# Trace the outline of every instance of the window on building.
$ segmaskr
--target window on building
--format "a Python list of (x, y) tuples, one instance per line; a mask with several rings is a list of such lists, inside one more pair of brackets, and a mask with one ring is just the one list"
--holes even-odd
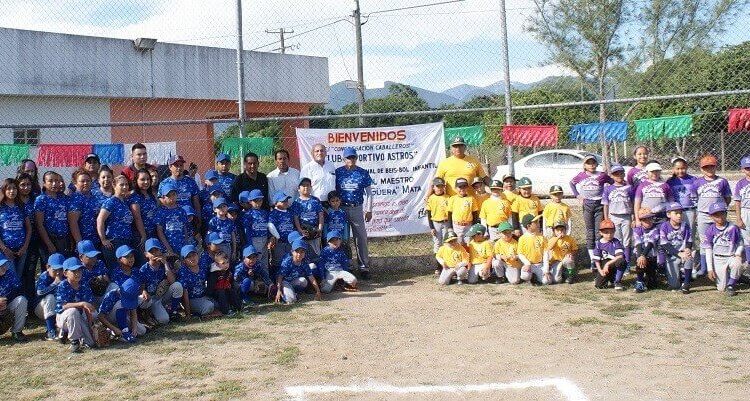
[(18, 129), (13, 131), (13, 144), (25, 144), (35, 146), (39, 145), (39, 129)]

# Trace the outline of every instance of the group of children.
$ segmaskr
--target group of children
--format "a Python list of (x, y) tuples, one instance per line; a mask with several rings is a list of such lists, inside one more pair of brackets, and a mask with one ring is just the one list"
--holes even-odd
[[(648, 160), (648, 149), (641, 146), (635, 152), (636, 165), (626, 173), (624, 166), (612, 165), (608, 173), (600, 171), (597, 158), (593, 155), (584, 156), (583, 171), (570, 182), (571, 192), (581, 200), (587, 252), (596, 287), (624, 290), (623, 277), (633, 269), (635, 274), (634, 291), (640, 293), (657, 287), (663, 275), (670, 289), (689, 294), (693, 279), (706, 275), (720, 290), (733, 297), (742, 272), (750, 258), (750, 211), (750, 156), (744, 157), (740, 162), (745, 177), (737, 183), (733, 193), (727, 180), (716, 175), (717, 159), (710, 155), (700, 158), (701, 178), (688, 175), (686, 159), (679, 157), (672, 159), (673, 176), (664, 182), (660, 163)], [(541, 284), (572, 283), (577, 272), (576, 259), (578, 244), (569, 234), (572, 209), (562, 201), (563, 189), (556, 184), (549, 189), (550, 200), (544, 207), (532, 191), (532, 183), (526, 176), (517, 181), (511, 176), (505, 176), (502, 181), (491, 181), (489, 195), (480, 180), (475, 180), (471, 189), (467, 180), (460, 178), (455, 183), (456, 195), (449, 197), (445, 194), (445, 181), (435, 178), (433, 194), (427, 199), (426, 210), (435, 245), (438, 283), (446, 285), (455, 279), (457, 283), (476, 283), (479, 279), (515, 283), (530, 281)], [(738, 224), (728, 222), (727, 211), (733, 200)], [(698, 245), (693, 244), (697, 233)]]

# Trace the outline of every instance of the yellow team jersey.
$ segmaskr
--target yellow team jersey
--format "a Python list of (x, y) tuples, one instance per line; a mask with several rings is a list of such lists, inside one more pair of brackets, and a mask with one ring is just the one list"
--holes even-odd
[(503, 190), (503, 194), (508, 201), (512, 204), (519, 195), (513, 191)]
[(502, 197), (496, 197), (492, 196), (483, 202), (479, 215), (489, 226), (495, 226), (510, 219), (512, 214), (511, 203)]
[(463, 246), (459, 245), (452, 247), (448, 244), (443, 244), (438, 250), (435, 258), (440, 259), (444, 262), (446, 267), (450, 268), (454, 268), (461, 262), (468, 264), (470, 260), (470, 256)]
[(449, 201), (450, 197), (446, 194), (440, 195), (433, 194), (428, 197), (426, 204), (426, 210), (431, 211), (431, 220), (434, 221), (441, 222), (447, 220), (448, 216), (448, 211)]
[[(456, 194), (455, 183), (458, 178), (464, 178), (471, 184), (475, 177), (485, 178), (486, 174), (481, 164), (474, 156), (466, 155), (461, 159), (454, 156), (450, 156), (439, 163), (436, 173), (436, 177), (442, 178), (446, 184), (447, 194), (451, 196)], [(473, 188), (469, 187), (469, 195), (473, 194)]]
[(514, 200), (512, 204), (512, 210), (514, 213), (518, 213), (519, 219), (528, 214), (535, 216), (539, 215), (543, 210), (541, 202), (537, 196), (532, 195), (528, 198), (523, 197), (519, 195)]
[(546, 239), (540, 234), (532, 234), (527, 232), (520, 237), (518, 241), (518, 253), (522, 255), (528, 259), (530, 263), (536, 264), (543, 262), (543, 255), (546, 248)]
[(517, 248), (518, 244), (515, 239), (511, 239), (511, 241), (506, 241), (502, 237), (495, 242), (494, 247), (494, 251), (495, 255), (498, 255), (505, 259), (513, 259), (506, 263), (515, 268), (518, 268), (522, 266), (521, 262), (517, 257)]
[(548, 247), (550, 251), (550, 261), (561, 261), (566, 255), (571, 254), (577, 251), (578, 247), (577, 243), (573, 237), (566, 235), (557, 240), (551, 247)]
[(481, 210), (481, 208), (483, 204), (486, 200), (490, 198), (490, 194), (486, 193), (481, 193), (483, 194), (477, 194), (473, 195), (478, 210)]
[(482, 264), (494, 256), (493, 251), (493, 247), (491, 241), (485, 240), (478, 242), (471, 240), (468, 245), (471, 264)]
[(462, 197), (459, 195), (453, 195), (449, 201), (449, 207), (448, 209), (452, 215), (452, 220), (455, 222), (471, 223), (473, 220), (473, 212), (477, 212), (478, 210), (474, 197), (469, 195)]
[(546, 204), (543, 210), (542, 214), (545, 227), (551, 227), (557, 222), (562, 221), (567, 224), (571, 216), (571, 211), (570, 207), (566, 204), (562, 202), (559, 203), (551, 202)]

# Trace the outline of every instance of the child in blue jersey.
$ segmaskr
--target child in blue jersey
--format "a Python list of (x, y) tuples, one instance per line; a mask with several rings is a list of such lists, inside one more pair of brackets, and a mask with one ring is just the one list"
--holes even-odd
[(157, 236), (166, 249), (168, 257), (173, 258), (179, 255), (180, 251), (187, 241), (187, 217), (184, 211), (177, 203), (177, 191), (172, 184), (164, 184), (160, 186), (159, 193), (162, 205), (157, 212)]
[(328, 201), (329, 207), (325, 212), (325, 219), (324, 232), (326, 235), (330, 232), (334, 231), (338, 231), (341, 236), (342, 248), (347, 256), (347, 257), (351, 258), (351, 250), (349, 246), (349, 238), (350, 230), (346, 212), (341, 207), (342, 202), (339, 193), (336, 191), (331, 191), (328, 195)]
[(224, 197), (222, 188), (217, 185), (204, 189), (207, 193), (207, 197), (201, 201), (201, 214), (202, 220), (208, 222), (214, 215), (213, 201), (220, 198)]
[(197, 220), (196, 213), (192, 206), (181, 206), (184, 212), (187, 219), (186, 232), (186, 244), (191, 245), (197, 245), (203, 242), (202, 241), (199, 231), (198, 233)]
[(83, 266), (77, 258), (67, 258), (63, 264), (66, 279), (58, 285), (56, 296), (56, 323), (61, 332), (60, 338), (70, 340), (70, 350), (74, 353), (79, 353), (83, 351), (83, 346), (94, 347), (95, 343), (92, 332), (92, 328), (97, 312), (93, 304), (94, 296), (88, 284), (82, 280), (82, 274)]
[(14, 315), (14, 322), (11, 329), (11, 335), (14, 341), (19, 342), (25, 342), (28, 340), (22, 331), (26, 321), (28, 302), (27, 298), (21, 294), (21, 283), (20, 279), (12, 268), (11, 263), (8, 259), (0, 256), (0, 311), (5, 311)]
[[(680, 289), (684, 295), (689, 293), (693, 267), (693, 239), (691, 229), (688, 221), (683, 221), (683, 206), (678, 202), (674, 202), (667, 206), (667, 216), (668, 220), (662, 223), (659, 228), (659, 253), (658, 257), (665, 267), (668, 284), (672, 290)], [(684, 277), (682, 283), (680, 283), (680, 277), (681, 271)]]
[(69, 209), (68, 197), (64, 195), (64, 183), (62, 177), (56, 172), (48, 171), (43, 176), (44, 191), (36, 199), (34, 204), (36, 228), (41, 240), (40, 252), (42, 260), (47, 260), (52, 253), (61, 253), (67, 256), (72, 255), (72, 244), (70, 240), (70, 234), (67, 214)]
[(111, 268), (110, 277), (113, 283), (120, 287), (127, 280), (132, 278), (140, 282), (142, 281), (139, 268), (135, 266), (135, 250), (127, 245), (121, 245), (116, 251), (117, 265)]
[(304, 291), (310, 283), (315, 291), (315, 300), (321, 301), (321, 292), (317, 280), (310, 271), (310, 266), (305, 263), (305, 257), (307, 246), (304, 240), (296, 240), (291, 245), (292, 251), (286, 256), (281, 265), (276, 278), (277, 291), (275, 299), (275, 303), (279, 303), (283, 300), (284, 304), (291, 304), (296, 302), (297, 298), (297, 292)]
[(83, 267), (82, 272), (82, 279), (93, 291), (93, 281), (95, 280), (101, 283), (98, 290), (94, 292), (95, 297), (102, 297), (107, 291), (117, 288), (116, 284), (112, 283), (109, 274), (109, 270), (105, 264), (100, 258), (101, 254), (95, 247), (91, 241), (84, 240), (78, 243), (76, 248), (81, 263)]
[(237, 264), (234, 270), (234, 279), (238, 286), (240, 294), (243, 300), (243, 304), (249, 305), (252, 292), (256, 285), (257, 280), (261, 280), (265, 287), (267, 295), (271, 298), (276, 292), (276, 288), (271, 279), (267, 270), (260, 267), (258, 261), (261, 254), (251, 243), (243, 249), (243, 258), (241, 262)]
[(604, 219), (600, 224), (600, 232), (601, 238), (596, 241), (594, 254), (595, 270), (595, 287), (599, 289), (606, 289), (611, 283), (617, 291), (625, 290), (621, 281), (626, 267), (624, 257), (624, 250), (620, 241), (614, 237), (615, 227), (613, 221)]
[(228, 218), (228, 202), (223, 198), (219, 198), (212, 202), (215, 214), (208, 222), (208, 233), (217, 233), (224, 242), (221, 246), (221, 250), (231, 259), (236, 253), (237, 245), (237, 240), (235, 232), (235, 225), (234, 221)]
[[(700, 159), (700, 166), (703, 176), (696, 178), (693, 182), (691, 189), (691, 195), (696, 201), (697, 210), (696, 227), (696, 231), (701, 244), (706, 241), (705, 231), (714, 223), (709, 213), (709, 207), (715, 203), (722, 203), (728, 206), (732, 196), (731, 189), (726, 179), (716, 175), (717, 165), (718, 161), (716, 157), (708, 154)], [(705, 254), (701, 254), (700, 259), (700, 270), (697, 275), (702, 276), (706, 274), (707, 270), (707, 263)]]
[[(128, 203), (128, 199), (130, 195), (130, 184), (127, 178), (123, 175), (119, 175), (114, 180), (114, 185), (115, 191), (114, 195), (103, 202), (97, 220), (97, 230), (103, 249), (103, 257), (106, 264), (111, 268), (117, 264), (117, 259), (114, 252), (122, 245), (135, 246), (140, 244), (134, 244), (134, 217), (132, 212)], [(145, 232), (139, 232), (140, 238), (145, 239)], [(143, 230), (142, 224), (139, 230)]]
[(113, 333), (127, 343), (136, 343), (137, 337), (146, 334), (146, 326), (139, 322), (137, 312), (141, 290), (141, 285), (139, 281), (133, 278), (129, 278), (123, 282), (120, 288), (114, 290), (107, 293), (98, 309), (98, 320)]
[(312, 188), (311, 180), (305, 177), (300, 180), (298, 187), (299, 197), (295, 199), (291, 207), (291, 211), (294, 219), (294, 224), (296, 229), (303, 237), (307, 243), (309, 251), (315, 255), (319, 255), (321, 247), (320, 235), (323, 229), (324, 221), (324, 211), (321, 203), (319, 199), (311, 195)]
[(220, 186), (217, 185), (218, 179), (218, 173), (214, 170), (207, 170), (203, 178), (203, 188), (199, 190), (198, 195), (199, 201), (202, 207), (208, 202), (210, 205), (210, 198), (211, 192), (214, 188), (218, 188), (223, 198), (223, 191)]
[(73, 183), (76, 189), (69, 197), (68, 219), (70, 224), (70, 230), (74, 241), (79, 242), (83, 240), (89, 240), (98, 245), (100, 240), (96, 230), (96, 222), (101, 205), (99, 201), (92, 192), (92, 179), (88, 172), (80, 170), (73, 173)]
[(271, 199), (274, 204), (274, 208), (269, 214), (269, 232), (272, 236), (270, 244), (273, 250), (272, 255), (272, 265), (274, 269), (278, 269), (284, 259), (290, 253), (290, 243), (288, 239), (289, 234), (296, 231), (294, 228), (292, 213), (288, 209), (290, 196), (278, 190)]
[(727, 296), (735, 296), (737, 284), (742, 272), (742, 257), (744, 250), (744, 246), (739, 228), (727, 220), (727, 206), (722, 202), (716, 202), (709, 207), (709, 214), (714, 222), (707, 229), (705, 233), (705, 240), (700, 244), (706, 256), (708, 278), (716, 283), (717, 290), (726, 292)]
[(635, 227), (634, 232), (635, 253), (637, 257), (636, 262), (636, 280), (634, 289), (636, 293), (641, 293), (646, 291), (650, 288), (656, 288), (658, 281), (657, 274), (658, 260), (659, 230), (654, 223), (654, 213), (649, 209), (643, 208), (638, 211), (638, 217), (641, 223), (639, 227)]
[(177, 205), (182, 206), (189, 205), (194, 207), (194, 209), (200, 207), (198, 199), (198, 195), (199, 189), (194, 179), (188, 175), (184, 174), (184, 165), (185, 161), (182, 156), (171, 156), (168, 162), (169, 168), (171, 175), (163, 180), (160, 184), (159, 191), (162, 192), (164, 186), (168, 186), (174, 188), (177, 193)]
[[(156, 237), (156, 219), (159, 202), (154, 193), (152, 183), (152, 177), (147, 169), (141, 169), (136, 173), (134, 189), (128, 200), (136, 222), (142, 224), (147, 239)], [(138, 243), (144, 242), (145, 238), (139, 238)]]
[(219, 153), (216, 158), (216, 163), (217, 183), (222, 187), (223, 191), (225, 197), (230, 197), (233, 184), (236, 178), (235, 174), (231, 173), (231, 160), (229, 156), (225, 153)]
[[(605, 185), (613, 182), (611, 177), (603, 172), (597, 171), (598, 161), (594, 155), (588, 155), (584, 157), (583, 171), (574, 177), (570, 183), (571, 190), (576, 197), (582, 200), (583, 213), (583, 217), (586, 229), (585, 234), (588, 252), (592, 267), (594, 264), (593, 257), (596, 239), (599, 234), (599, 224), (604, 218), (602, 202), (602, 196)], [(545, 215), (545, 222), (548, 226), (554, 222), (548, 222)]]
[(269, 256), (268, 252), (269, 248), (269, 211), (263, 208), (264, 198), (262, 193), (259, 189), (255, 189), (246, 194), (247, 203), (250, 207), (243, 212), (240, 225), (243, 229), (244, 239), (245, 246), (252, 245), (259, 252), (257, 264), (259, 268), (264, 270), (267, 276), (269, 273), (268, 262)]
[(177, 275), (164, 256), (164, 248), (157, 238), (150, 238), (145, 243), (145, 255), (147, 262), (140, 269), (140, 277), (144, 286), (143, 301), (139, 308), (151, 311), (158, 324), (167, 324), (170, 320), (170, 315), (176, 315), (179, 311), (180, 304), (183, 297), (183, 286), (177, 279)]
[(195, 247), (191, 245), (185, 245), (181, 250), (181, 265), (178, 271), (178, 280), (182, 285), (184, 290), (183, 301), (183, 305), (186, 311), (186, 318), (190, 320), (191, 314), (209, 317), (219, 316), (221, 313), (215, 310), (215, 306), (212, 300), (207, 295), (207, 280), (210, 266), (203, 266), (199, 265), (199, 256)]
[(350, 271), (350, 260), (343, 251), (341, 235), (338, 231), (332, 231), (327, 234), (326, 238), (328, 245), (322, 250), (317, 264), (322, 271), (324, 276), (321, 285), (322, 292), (329, 293), (333, 290), (336, 284), (340, 279), (344, 284), (344, 290), (349, 291), (357, 291), (357, 279)]
[(624, 255), (626, 266), (630, 266), (630, 259), (632, 247), (633, 198), (635, 188), (626, 182), (624, 166), (617, 164), (611, 166), (610, 173), (613, 183), (604, 187), (602, 198), (603, 211), (605, 218), (611, 220), (615, 226), (615, 237), (620, 241), (624, 248)]
[(56, 301), (56, 293), (58, 285), (64, 280), (63, 269), (64, 255), (58, 253), (49, 256), (45, 270), (41, 272), (37, 280), (36, 284), (37, 304), (34, 309), (35, 315), (45, 322), (46, 334), (47, 341), (53, 341), (57, 339), (56, 326), (56, 315), (55, 311)]
[(25, 214), (24, 206), (20, 201), (18, 195), (18, 184), (16, 180), (9, 178), (4, 180), (0, 188), (0, 251), (12, 264), (17, 276), (21, 279), (24, 275), (25, 263), (27, 253), (31, 239), (31, 225), (30, 218)]

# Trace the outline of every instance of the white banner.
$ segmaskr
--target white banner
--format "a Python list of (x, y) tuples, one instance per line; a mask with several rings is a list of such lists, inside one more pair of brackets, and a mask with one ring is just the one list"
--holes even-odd
[(319, 143), (326, 145), (328, 150), (327, 159), (337, 167), (343, 166), (344, 162), (342, 154), (345, 147), (354, 147), (359, 155), (357, 165), (369, 171), (373, 181), (373, 218), (367, 225), (368, 237), (381, 237), (425, 233), (429, 231), (424, 209), (424, 197), (431, 180), (434, 176), (439, 162), (445, 158), (445, 144), (443, 122), (397, 127), (337, 129), (296, 129), (298, 147), (301, 165), (305, 165), (312, 160), (312, 147)]

